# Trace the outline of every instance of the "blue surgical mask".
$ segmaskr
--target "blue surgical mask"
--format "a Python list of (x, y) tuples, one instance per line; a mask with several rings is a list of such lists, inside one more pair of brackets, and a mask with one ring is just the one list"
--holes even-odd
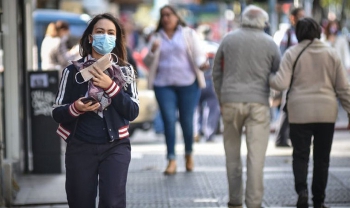
[(102, 55), (104, 55), (111, 52), (115, 46), (116, 45), (115, 40), (116, 42), (116, 36), (112, 35), (104, 34), (94, 34), (96, 35), (92, 35), (93, 39), (92, 46), (96, 52)]

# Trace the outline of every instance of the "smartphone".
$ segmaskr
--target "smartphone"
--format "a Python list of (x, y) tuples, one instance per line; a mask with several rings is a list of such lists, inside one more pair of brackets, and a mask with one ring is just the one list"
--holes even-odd
[(85, 104), (91, 101), (92, 102), (91, 105), (92, 105), (98, 102), (97, 101), (97, 100), (92, 97), (85, 97), (87, 98), (82, 98), (81, 101)]

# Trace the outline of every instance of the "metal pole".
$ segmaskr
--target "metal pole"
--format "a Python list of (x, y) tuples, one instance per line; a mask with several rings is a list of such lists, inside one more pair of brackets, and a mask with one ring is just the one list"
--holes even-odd
[(294, 6), (295, 8), (299, 7), (299, 0), (294, 0)]
[(246, 6), (246, 1), (244, 0), (240, 0), (241, 8), (241, 14), (242, 14)]
[[(3, 165), (3, 147), (4, 149), (3, 140), (3, 116), (2, 112), (3, 113), (2, 109), (4, 108), (2, 107), (3, 101), (3, 97), (2, 92), (3, 86), (2, 77), (3, 75), (1, 71), (0, 78), (0, 185), (0, 206), (4, 206), (5, 205), (4, 196), (4, 183), (3, 178), (4, 174)], [(2, 43), (2, 19), (2, 1), (0, 1), (0, 43)], [(2, 44), (0, 44), (0, 49), (3, 49)], [(3, 58), (1, 57), (0, 57), (1, 59)]]
[(312, 5), (312, 0), (304, 0), (304, 7), (305, 15), (309, 17), (313, 16), (312, 15), (312, 9), (313, 3)]
[(341, 20), (341, 24), (343, 27), (346, 20), (346, 16), (345, 11), (347, 4), (346, 5), (347, 0), (343, 0), (342, 3), (341, 18), (340, 22)]
[(269, 0), (268, 3), (269, 20), (270, 28), (270, 35), (272, 35), (272, 37), (277, 30), (277, 26), (278, 22), (277, 21), (276, 4), (276, 0)]
[[(2, 127), (3, 123), (2, 124), (3, 119), (2, 110), (3, 109), (2, 106), (3, 99), (2, 98), (2, 91), (1, 86), (3, 86), (2, 80), (2, 76), (0, 73), (0, 206), (4, 206), (5, 205), (4, 198), (4, 183), (3, 178), (4, 180), (3, 159), (3, 147), (4, 149), (3, 140), (3, 131)], [(2, 37), (0, 35), (0, 42)]]

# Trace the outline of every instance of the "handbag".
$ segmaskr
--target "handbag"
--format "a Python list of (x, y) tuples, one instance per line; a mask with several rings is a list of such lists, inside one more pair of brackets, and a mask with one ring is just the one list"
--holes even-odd
[(288, 89), (286, 95), (286, 100), (285, 104), (283, 108), (283, 111), (286, 113), (288, 113), (287, 107), (288, 97), (293, 81), (293, 77), (296, 65), (297, 62), (301, 55), (305, 50), (305, 49), (313, 43), (313, 39), (309, 44), (305, 46), (299, 54), (294, 62), (292, 70), (291, 81)]

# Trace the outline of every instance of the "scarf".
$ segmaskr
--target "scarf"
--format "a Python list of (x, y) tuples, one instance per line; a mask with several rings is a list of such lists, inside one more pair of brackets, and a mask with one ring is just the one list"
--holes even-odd
[[(132, 68), (128, 66), (120, 66), (116, 63), (118, 62), (113, 62), (111, 67), (110, 67), (103, 72), (108, 75), (116, 84), (122, 87), (126, 90), (128, 84), (130, 84), (134, 81), (135, 77), (134, 77), (132, 72)], [(111, 104), (111, 98), (105, 93), (103, 89), (94, 85), (93, 84), (91, 80), (89, 80), (88, 83), (88, 90), (87, 95), (88, 97), (92, 97), (98, 101), (99, 101), (100, 105), (100, 106), (96, 113), (97, 113), (102, 117), (103, 113), (102, 115), (103, 110)], [(90, 54), (89, 56), (83, 59), (86, 60), (82, 62), (76, 61), (72, 61), (72, 62), (78, 70), (79, 71), (91, 65), (96, 62), (96, 59), (92, 58)]]

